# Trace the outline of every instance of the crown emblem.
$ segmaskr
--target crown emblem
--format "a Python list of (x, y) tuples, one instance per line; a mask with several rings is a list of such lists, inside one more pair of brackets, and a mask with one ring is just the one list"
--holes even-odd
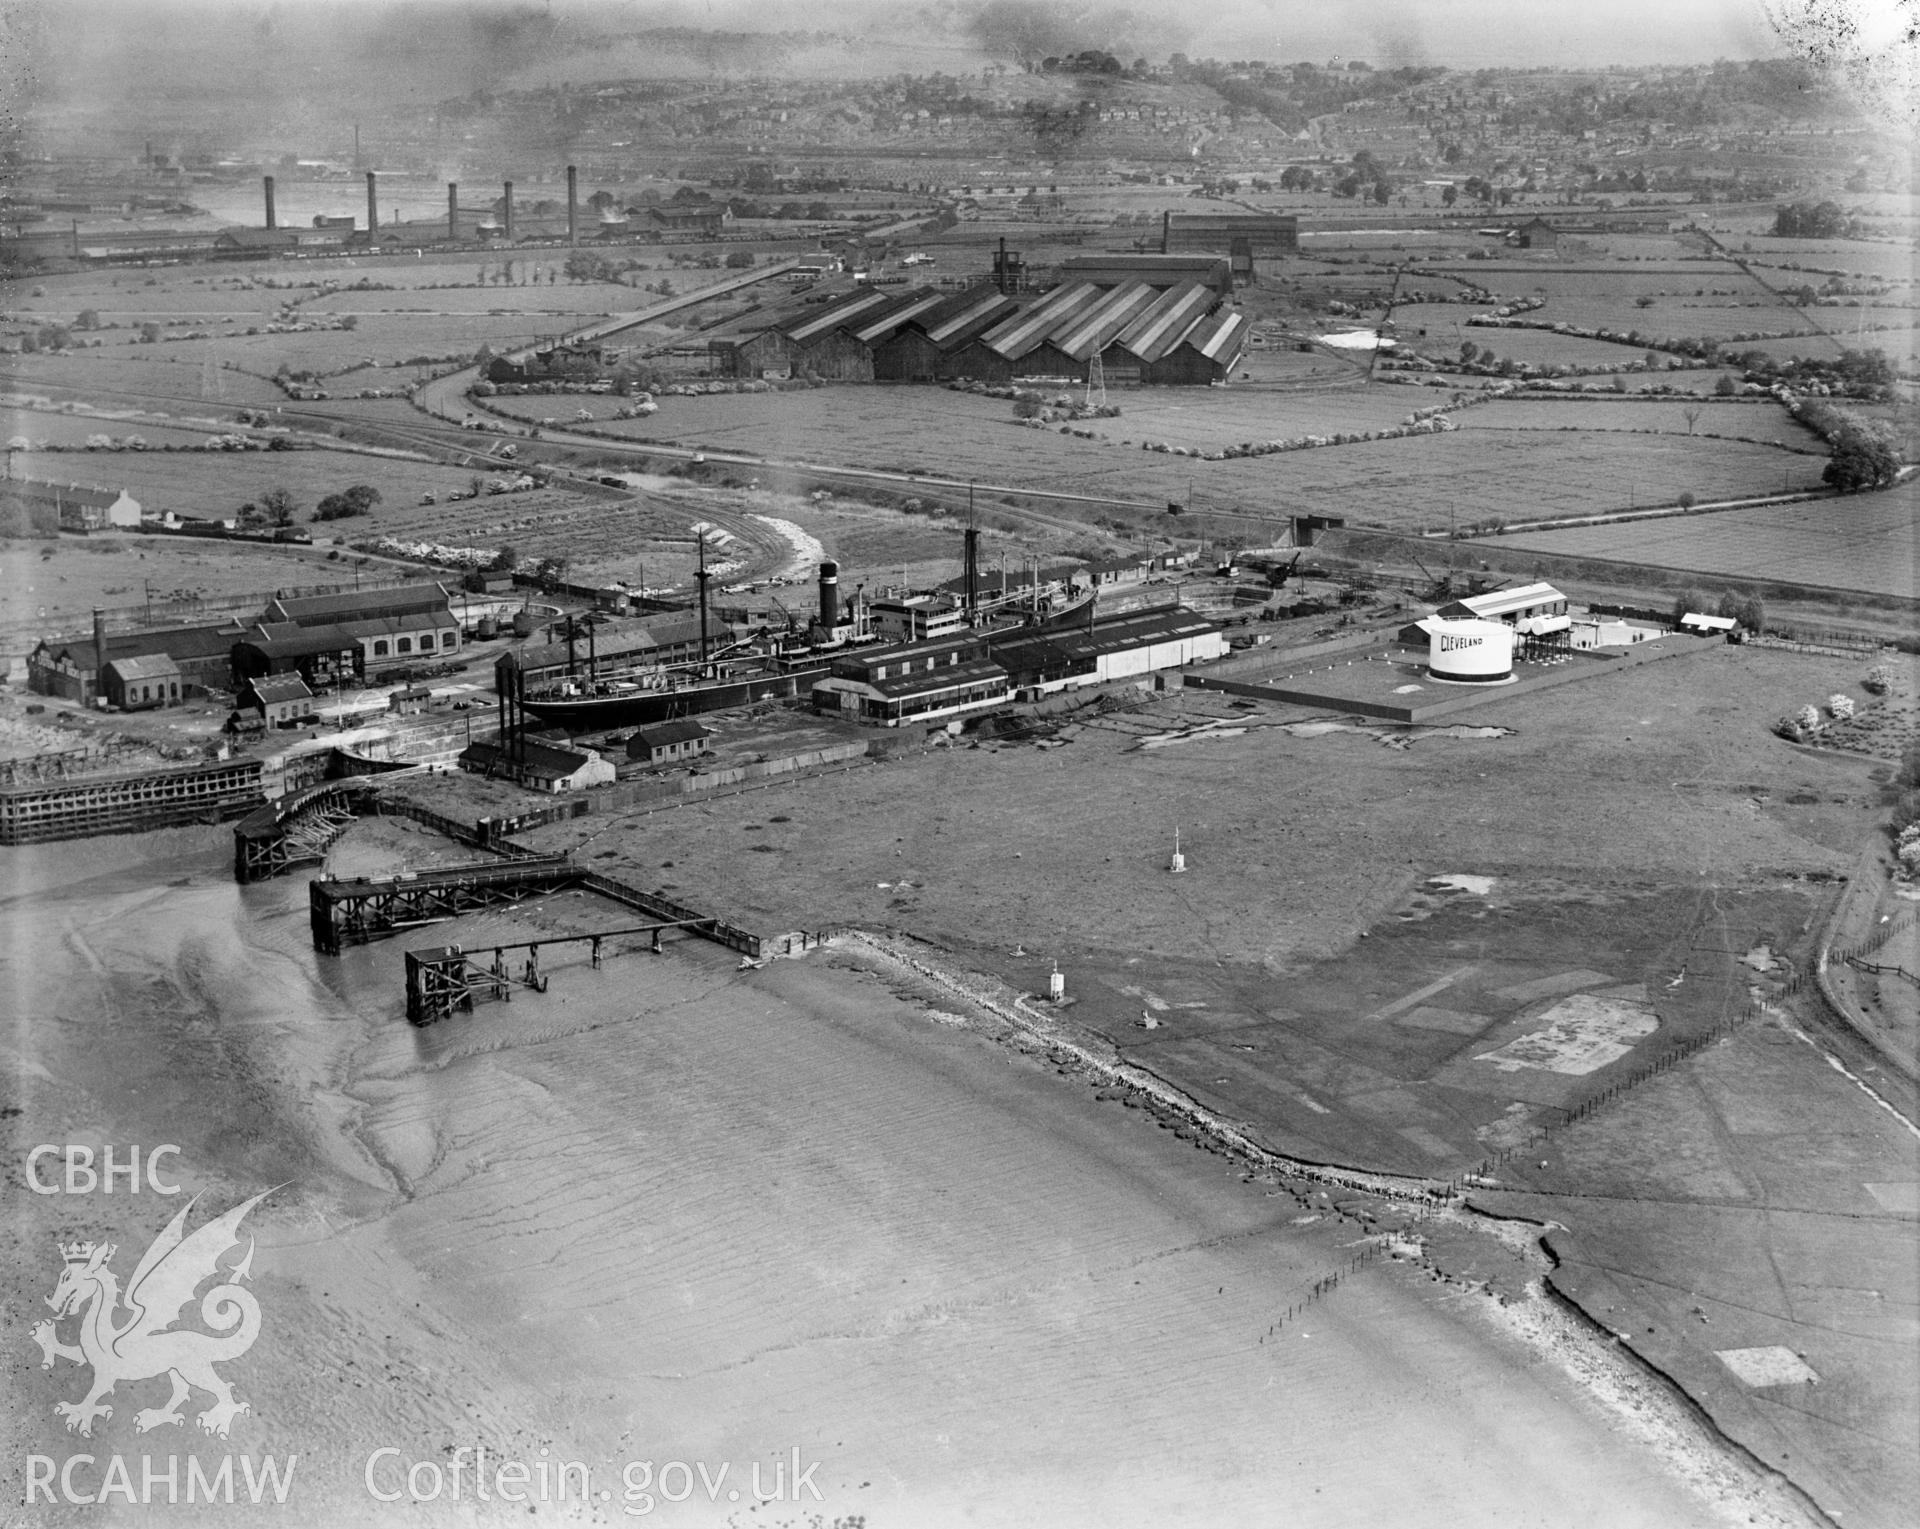
[(79, 1263), (88, 1261), (95, 1251), (96, 1243), (83, 1241), (70, 1244), (60, 1244), (60, 1252), (67, 1263)]

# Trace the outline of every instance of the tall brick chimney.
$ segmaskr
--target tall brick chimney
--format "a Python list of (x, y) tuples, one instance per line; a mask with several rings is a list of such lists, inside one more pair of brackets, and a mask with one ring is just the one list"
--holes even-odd
[(274, 176), (264, 176), (264, 193), (265, 229), (270, 230), (276, 229), (275, 182)]
[(366, 175), (367, 217), (367, 229), (370, 244), (372, 243), (377, 229), (377, 199), (376, 172), (368, 171)]
[(513, 200), (513, 182), (509, 180), (504, 182), (503, 211), (503, 240), (510, 243), (514, 237), (513, 216), (514, 207)]
[(569, 164), (566, 168), (567, 200), (567, 220), (568, 242), (571, 247), (577, 245), (578, 235), (577, 168)]

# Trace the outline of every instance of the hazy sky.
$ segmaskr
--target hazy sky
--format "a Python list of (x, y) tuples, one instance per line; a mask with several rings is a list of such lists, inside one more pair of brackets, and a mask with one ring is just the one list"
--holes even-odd
[[(667, 26), (734, 32), (827, 32), (859, 36), (862, 43), (786, 50), (797, 73), (976, 71), (989, 57), (1014, 58), (1008, 39), (1041, 37), (1044, 53), (1095, 47), (1158, 60), (1177, 49), (1193, 56), (1466, 66), (1688, 63), (1819, 51), (1832, 42), (1840, 63), (1902, 32), (1903, 19), (1920, 32), (1920, 0), (0, 0), (0, 111), (9, 95), (31, 114), (61, 107), (110, 113), (116, 100), (267, 118), (289, 106), (311, 117), (452, 97), (533, 80), (587, 80), (685, 67), (683, 55), (653, 57), (644, 43), (606, 49), (603, 36)], [(1913, 76), (1880, 73), (1876, 94), (1905, 102)]]
[(209, 14), (228, 16), (233, 27), (379, 26), (384, 19), (421, 9), (573, 20), (604, 26), (684, 25), (746, 31), (827, 29), (910, 36), (965, 38), (965, 16), (986, 4), (1044, 10), (1063, 31), (1084, 28), (1094, 45), (1116, 29), (1148, 39), (1185, 38), (1184, 49), (1193, 55), (1284, 60), (1364, 57), (1374, 63), (1523, 64), (1690, 62), (1784, 52), (1768, 13), (1794, 15), (1813, 10), (1913, 15), (1917, 0), (830, 0), (378, 0), (83, 0), (0, 0), (0, 13), (41, 8), (67, 36), (109, 30), (125, 44), (166, 29), (169, 16), (190, 9), (192, 29), (207, 37)]

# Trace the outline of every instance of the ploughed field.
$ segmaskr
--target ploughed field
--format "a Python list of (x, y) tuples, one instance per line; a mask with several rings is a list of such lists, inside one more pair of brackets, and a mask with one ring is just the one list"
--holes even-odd
[(1603, 558), (1748, 579), (1773, 579), (1912, 598), (1916, 592), (1916, 570), (1920, 570), (1920, 485), (1911, 481), (1881, 493), (1755, 507), (1667, 519), (1514, 534), (1501, 544), (1546, 552)]

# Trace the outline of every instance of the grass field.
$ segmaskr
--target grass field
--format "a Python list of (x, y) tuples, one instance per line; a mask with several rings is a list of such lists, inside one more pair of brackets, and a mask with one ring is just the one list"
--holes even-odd
[[(623, 436), (967, 478), (1012, 482), (1017, 486), (1204, 504), (1270, 514), (1299, 513), (1304, 507), (1372, 525), (1412, 528), (1446, 524), (1451, 505), (1462, 522), (1586, 513), (1671, 502), (1683, 491), (1733, 497), (1817, 484), (1819, 463), (1775, 448), (1721, 440), (1550, 431), (1468, 432), (1349, 445), (1208, 463), (1013, 426), (1002, 414), (1005, 403), (941, 389), (875, 388), (667, 399), (652, 418), (607, 426)], [(1428, 399), (1414, 389), (1392, 389), (1396, 419)], [(508, 401), (573, 407), (574, 399), (552, 398)]]
[[(0, 630), (5, 630), (6, 652), (24, 654), (40, 636), (55, 633), (82, 634), (89, 629), (91, 610), (98, 606), (116, 614), (116, 625), (143, 624), (149, 608), (156, 622), (174, 623), (221, 619), (236, 599), (251, 600), (254, 614), (277, 589), (352, 585), (361, 560), (346, 555), (330, 559), (329, 549), (198, 541), (179, 537), (105, 536), (65, 537), (44, 544), (0, 543)], [(393, 578), (392, 565), (370, 564), (384, 581)]]
[[(439, 496), (468, 487), (475, 474), (469, 470), (382, 455), (320, 449), (283, 452), (213, 453), (102, 452), (16, 455), (15, 470), (24, 476), (103, 483), (125, 488), (147, 508), (216, 518), (232, 516), (242, 504), (277, 486), (290, 491), (299, 506), (299, 520), (304, 523), (319, 499), (357, 483), (372, 484), (394, 507), (410, 504), (429, 491)], [(316, 536), (360, 536), (371, 521), (363, 517), (314, 528)]]
[[(119, 441), (130, 435), (138, 435), (152, 446), (202, 446), (211, 434), (224, 432), (226, 427), (210, 421), (202, 428), (153, 421), (138, 411), (121, 411), (116, 414), (92, 413), (67, 413), (56, 409), (16, 406), (0, 412), (9, 439), (24, 438), (35, 444), (82, 445), (91, 437), (106, 434)], [(74, 474), (84, 477), (83, 458), (72, 458)]]
[[(1826, 449), (1813, 434), (1794, 422), (1775, 402), (1729, 402), (1706, 397), (1693, 402), (1676, 399), (1637, 399), (1629, 396), (1620, 398), (1507, 398), (1458, 412), (1457, 421), (1463, 430), (1512, 429), (1569, 432), (1644, 432), (1705, 438), (1718, 437), (1762, 442), (1825, 456)], [(1685, 416), (1689, 409), (1698, 409), (1698, 418), (1690, 426)]]
[(1671, 519), (1520, 534), (1504, 539), (1502, 544), (1551, 552), (1610, 558), (1732, 577), (1784, 580), (1907, 597), (1920, 593), (1920, 485), (1910, 482), (1884, 493), (1712, 513)]
[[(218, 341), (180, 341), (151, 345), (124, 345), (80, 352), (6, 357), (8, 386), (28, 394), (45, 385), (56, 399), (71, 396), (113, 404), (128, 400), (202, 417), (224, 413), (240, 406), (285, 403), (285, 394), (268, 379), (220, 366), (222, 360), (241, 362), (241, 356)], [(205, 365), (211, 355), (215, 365), (211, 370)]]

